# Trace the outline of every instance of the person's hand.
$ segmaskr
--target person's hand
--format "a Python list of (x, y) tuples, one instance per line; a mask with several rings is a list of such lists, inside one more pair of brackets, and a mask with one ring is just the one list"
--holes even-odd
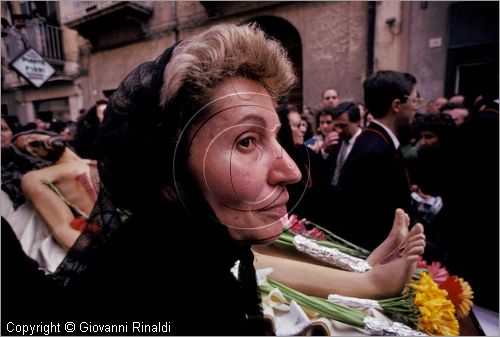
[(338, 144), (339, 142), (339, 133), (335, 131), (333, 131), (325, 135), (323, 144), (322, 145), (322, 149), (326, 152), (328, 153), (334, 145)]
[(318, 141), (311, 145), (308, 145), (308, 147), (312, 150), (317, 153), (321, 150), (323, 143), (323, 141), (319, 140)]
[(411, 191), (416, 193), (422, 198), (425, 200), (427, 200), (434, 197), (434, 196), (423, 193), (421, 189), (418, 185), (414, 184), (412, 185), (411, 186)]

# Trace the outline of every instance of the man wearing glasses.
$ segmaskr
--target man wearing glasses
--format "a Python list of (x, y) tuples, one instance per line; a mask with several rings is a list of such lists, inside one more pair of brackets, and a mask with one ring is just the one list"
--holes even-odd
[(339, 195), (339, 233), (346, 239), (370, 250), (374, 248), (390, 230), (396, 208), (402, 208), (411, 216), (410, 207), (411, 197), (410, 184), (401, 153), (399, 149), (400, 144), (396, 134), (399, 127), (410, 124), (418, 104), (417, 92), (415, 88), (416, 80), (411, 74), (392, 71), (380, 71), (364, 81), (364, 91), (366, 107), (375, 119), (362, 132), (357, 139), (339, 174), (337, 188)]

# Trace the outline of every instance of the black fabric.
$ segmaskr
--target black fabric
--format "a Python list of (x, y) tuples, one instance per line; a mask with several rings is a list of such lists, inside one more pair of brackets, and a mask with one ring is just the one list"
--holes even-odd
[[(448, 204), (445, 204), (447, 226), (443, 230), (443, 245), (449, 256), (449, 260), (446, 265), (450, 272), (458, 275), (470, 283), (474, 293), (474, 303), (498, 312), (499, 280), (498, 275), (499, 257), (498, 253), (499, 249), (499, 119), (498, 112), (486, 110), (472, 116), (458, 127), (458, 135), (454, 150), (453, 169), (450, 173), (453, 177), (454, 182)], [(487, 275), (485, 275), (485, 267), (481, 261), (486, 262)]]
[(23, 250), (9, 223), (2, 216), (1, 221), (1, 245), (2, 249), (1, 260), (1, 272), (2, 276), (1, 289), (2, 335), (5, 335), (6, 323), (10, 321), (17, 322), (33, 322), (39, 320), (47, 320), (52, 318), (53, 311), (50, 303), (58, 303), (60, 298), (65, 298), (61, 290), (50, 277), (45, 276), (44, 272), (38, 269), (37, 263), (26, 255)]
[(302, 176), (300, 181), (296, 183), (287, 185), (287, 190), (289, 194), (289, 200), (287, 203), (287, 209), (292, 214), (296, 214), (301, 218), (305, 218), (322, 226), (327, 226), (331, 222), (332, 216), (327, 205), (331, 200), (327, 200), (327, 192), (328, 184), (326, 178), (326, 164), (319, 154), (316, 153), (304, 145), (295, 147), (289, 151), (290, 156), (295, 162), (300, 171)]
[(278, 135), (279, 143), (295, 162), (300, 171), (302, 176), (300, 181), (296, 183), (287, 185), (287, 190), (289, 194), (289, 200), (287, 203), (287, 209), (290, 214), (296, 214), (301, 218), (305, 218), (320, 225), (325, 226), (329, 223), (331, 216), (326, 207), (327, 203), (327, 190), (328, 186), (326, 178), (326, 164), (321, 155), (316, 153), (304, 145), (295, 146), (293, 139), (292, 132), (288, 117), (289, 111), (288, 107), (282, 105), (276, 109), (281, 125)]
[(383, 241), (391, 229), (396, 208), (402, 208), (412, 216), (409, 181), (402, 159), (395, 148), (391, 139), (384, 129), (375, 123), (371, 123), (361, 134), (357, 139), (344, 165), (339, 178), (338, 188), (339, 198), (339, 219), (338, 234), (344, 238), (367, 249), (372, 250)]

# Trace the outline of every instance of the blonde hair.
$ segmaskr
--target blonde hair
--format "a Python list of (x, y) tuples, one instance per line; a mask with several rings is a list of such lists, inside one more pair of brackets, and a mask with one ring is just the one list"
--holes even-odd
[(167, 65), (164, 74), (164, 83), (161, 93), (161, 107), (178, 100), (183, 101), (187, 100), (191, 104), (201, 107), (209, 100), (216, 86), (228, 78), (239, 76), (253, 80), (261, 84), (269, 93), (275, 102), (288, 93), (295, 84), (296, 80), (291, 63), (282, 45), (277, 41), (266, 37), (263, 31), (254, 24), (250, 24), (238, 26), (231, 24), (221, 24), (212, 27), (205, 32), (182, 41), (174, 50), (171, 59)]

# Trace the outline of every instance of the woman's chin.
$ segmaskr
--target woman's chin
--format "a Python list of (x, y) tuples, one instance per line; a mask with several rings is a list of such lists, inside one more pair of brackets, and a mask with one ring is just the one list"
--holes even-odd
[(282, 225), (281, 221), (277, 220), (270, 224), (265, 225), (254, 228), (237, 228), (233, 227), (228, 229), (230, 235), (233, 240), (244, 245), (264, 245), (269, 244), (273, 242), (278, 239), (282, 232)]

